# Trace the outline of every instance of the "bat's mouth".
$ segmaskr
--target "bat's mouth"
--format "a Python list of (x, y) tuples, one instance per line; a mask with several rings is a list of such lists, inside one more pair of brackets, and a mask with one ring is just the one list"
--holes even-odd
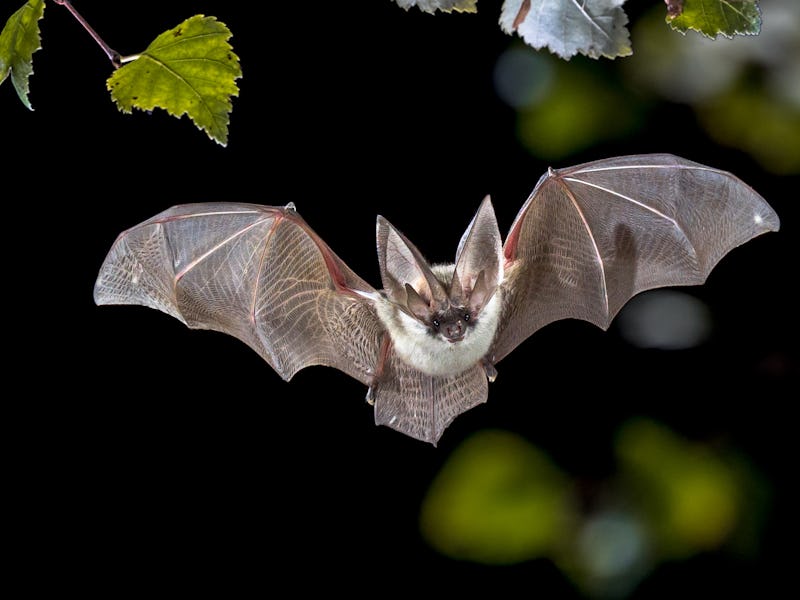
[(452, 344), (453, 343), (459, 342), (463, 340), (465, 336), (463, 334), (461, 335), (451, 337), (443, 336), (446, 341)]

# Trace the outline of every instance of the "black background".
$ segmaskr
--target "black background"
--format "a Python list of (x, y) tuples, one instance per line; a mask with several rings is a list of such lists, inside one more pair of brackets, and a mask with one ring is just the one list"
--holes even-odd
[[(306, 220), (357, 273), (378, 286), (374, 217), (382, 213), (434, 260), (451, 260), (460, 236), (485, 193), (491, 193), (503, 232), (548, 164), (528, 154), (515, 140), (515, 113), (496, 97), (492, 82), (493, 61), (512, 40), (498, 28), (499, 3), (482, 2), (479, 15), (431, 15), (402, 10), (388, 0), (356, 2), (76, 2), (77, 7), (109, 44), (124, 55), (141, 50), (158, 34), (194, 14), (214, 15), (229, 26), (244, 73), (233, 107), (228, 148), (219, 147), (189, 123), (164, 114), (119, 114), (104, 88), (112, 67), (65, 9), (49, 2), (41, 27), (44, 49), (34, 55), (30, 114), (18, 101), (8, 80), (0, 89), (6, 209), (9, 330), (21, 334), (8, 364), (20, 384), (11, 396), (21, 415), (10, 418), (9, 489), (19, 502), (24, 544), (18, 555), (41, 574), (30, 585), (48, 581), (68, 589), (109, 593), (123, 589), (232, 592), (245, 583), (264, 593), (284, 584), (294, 589), (515, 592), (578, 597), (564, 576), (546, 560), (495, 568), (448, 560), (427, 547), (418, 534), (418, 504), (450, 451), (472, 432), (488, 427), (508, 428), (546, 450), (561, 467), (578, 477), (601, 477), (613, 468), (610, 440), (619, 424), (632, 415), (652, 416), (691, 439), (722, 438), (748, 454), (777, 490), (760, 557), (744, 563), (717, 553), (659, 569), (635, 594), (642, 598), (665, 592), (755, 590), (777, 586), (785, 571), (795, 510), (785, 495), (794, 467), (796, 426), (790, 415), (798, 390), (796, 354), (797, 182), (765, 172), (746, 154), (717, 146), (696, 127), (688, 107), (664, 103), (637, 135), (569, 158), (568, 164), (625, 153), (670, 152), (734, 172), (765, 196), (782, 218), (782, 231), (755, 240), (725, 258), (704, 287), (688, 290), (711, 306), (715, 336), (701, 348), (675, 353), (636, 350), (622, 341), (614, 327), (605, 333), (585, 323), (563, 322), (545, 328), (499, 365), (488, 403), (458, 417), (435, 448), (374, 424), (362, 385), (331, 369), (307, 368), (286, 385), (259, 357), (234, 338), (190, 330), (165, 315), (138, 307), (95, 307), (91, 289), (101, 261), (119, 232), (176, 203), (225, 200), (281, 205), (293, 200)], [(626, 7), (632, 18), (649, 3), (633, 2)], [(606, 60), (597, 69), (617, 68)]]

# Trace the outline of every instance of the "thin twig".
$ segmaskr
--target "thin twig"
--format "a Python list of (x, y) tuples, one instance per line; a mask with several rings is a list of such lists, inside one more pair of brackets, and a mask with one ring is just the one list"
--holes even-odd
[(101, 48), (107, 56), (115, 68), (121, 67), (121, 58), (119, 53), (111, 48), (94, 30), (72, 5), (71, 0), (52, 0), (57, 4), (61, 5), (67, 8), (70, 12), (91, 36)]

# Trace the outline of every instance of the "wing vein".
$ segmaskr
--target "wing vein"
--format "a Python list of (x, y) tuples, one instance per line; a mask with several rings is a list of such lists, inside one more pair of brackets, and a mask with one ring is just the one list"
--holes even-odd
[(210, 211), (187, 214), (175, 215), (159, 219), (155, 221), (148, 221), (139, 225), (139, 227), (146, 226), (156, 223), (160, 224), (175, 221), (213, 216), (234, 215), (242, 215), (263, 213), (265, 211), (257, 210), (217, 210), (215, 211)]
[(281, 221), (277, 218), (264, 238), (262, 249), (260, 254), (258, 267), (256, 272), (252, 296), (249, 313), (251, 322), (255, 325), (256, 319), (256, 311), (258, 291), (260, 286), (260, 281), (262, 276), (262, 272), (268, 252), (269, 243), (276, 226)]
[(586, 173), (606, 171), (625, 170), (654, 169), (675, 169), (686, 170), (709, 171), (720, 173), (719, 170), (699, 165), (671, 164), (666, 163), (662, 164), (655, 163), (656, 164), (637, 164), (623, 165), (599, 166), (589, 166), (579, 169), (572, 170), (571, 173)]
[[(591, 242), (599, 267), (605, 313), (607, 315), (609, 312), (609, 301), (604, 262), (593, 233), (583, 212), (575, 196), (567, 185), (562, 183), (564, 189), (568, 197), (572, 203), (582, 222)], [(571, 178), (565, 177), (564, 180), (574, 181)], [(584, 183), (579, 180), (574, 180), (579, 182)]]
[(574, 183), (582, 184), (605, 192), (632, 203), (670, 222), (675, 228), (679, 230), (681, 229), (676, 220), (648, 205), (629, 196), (620, 193), (612, 189), (600, 185), (576, 178), (570, 177), (564, 177), (564, 179)]
[(180, 271), (174, 276), (174, 285), (177, 285), (177, 282), (184, 277), (186, 273), (224, 246), (234, 240), (265, 220), (263, 219), (259, 219), (253, 223), (239, 230), (230, 236), (221, 241), (212, 247), (207, 251), (190, 262)]
[(249, 311), (249, 317), (252, 325), (255, 330), (262, 347), (269, 356), (271, 365), (280, 374), (282, 378), (286, 379), (285, 366), (277, 353), (276, 353), (270, 340), (263, 330), (256, 322), (256, 313), (259, 288), (265, 262), (266, 261), (271, 238), (278, 224), (282, 219), (278, 217), (269, 229), (268, 233), (264, 237), (262, 249), (260, 254), (259, 261), (254, 283), (251, 303)]

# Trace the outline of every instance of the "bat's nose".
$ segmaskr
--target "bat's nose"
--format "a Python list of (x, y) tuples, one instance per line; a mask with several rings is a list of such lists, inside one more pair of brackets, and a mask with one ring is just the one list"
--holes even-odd
[(464, 336), (464, 324), (460, 319), (454, 322), (446, 325), (444, 329), (444, 334), (446, 338), (449, 342), (456, 342), (461, 340)]

